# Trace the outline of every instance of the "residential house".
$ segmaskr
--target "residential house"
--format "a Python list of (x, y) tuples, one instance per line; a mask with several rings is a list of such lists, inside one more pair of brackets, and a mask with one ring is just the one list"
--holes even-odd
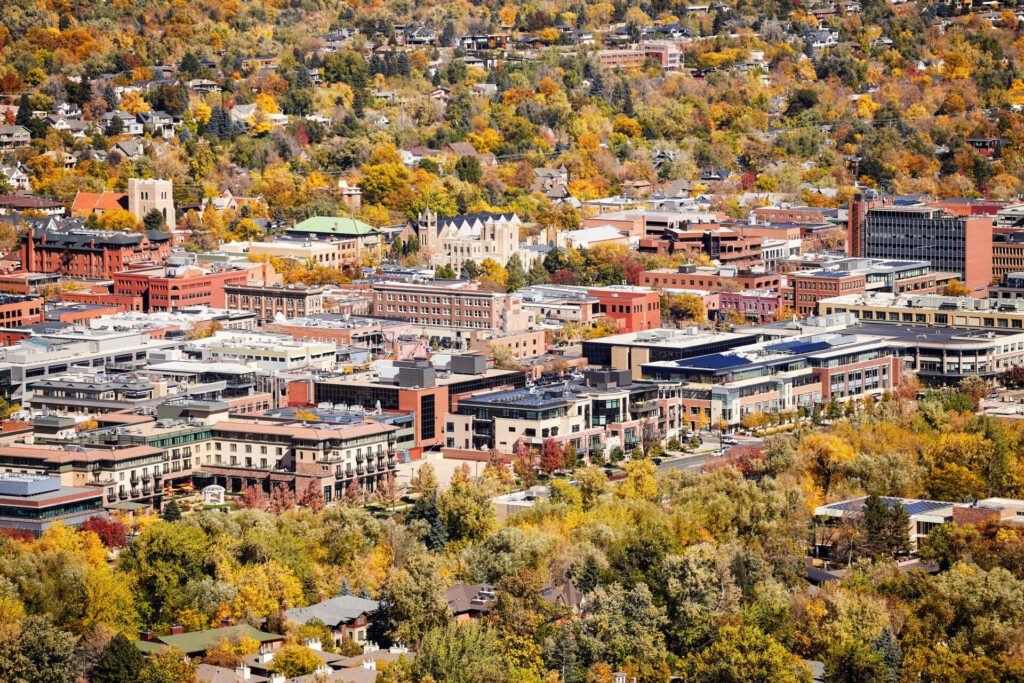
[(144, 128), (142, 123), (138, 120), (136, 116), (120, 110), (105, 113), (101, 118), (104, 129), (109, 129), (114, 118), (121, 119), (123, 126), (121, 134), (128, 135), (134, 137), (141, 137), (144, 133)]
[(31, 136), (29, 130), (19, 125), (0, 125), (0, 149), (12, 149), (29, 145), (31, 141)]
[(408, 27), (405, 32), (405, 43), (408, 45), (432, 45), (436, 43), (437, 39), (436, 33), (431, 29), (424, 27)]
[(142, 634), (142, 638), (135, 642), (136, 647), (145, 654), (158, 653), (170, 648), (176, 649), (188, 657), (201, 656), (224, 641), (237, 641), (243, 638), (255, 640), (259, 643), (259, 652), (268, 654), (281, 647), (284, 641), (284, 636), (260, 631), (248, 625), (240, 624), (187, 633), (181, 625), (172, 625), (170, 634), (161, 636), (146, 632)]
[(12, 165), (8, 166), (0, 166), (0, 179), (4, 180), (14, 192), (28, 192), (31, 188), (29, 178), (22, 165)]
[(314, 619), (319, 619), (332, 631), (336, 645), (341, 645), (344, 639), (350, 639), (364, 646), (368, 643), (367, 632), (373, 616), (379, 608), (378, 601), (351, 595), (340, 595), (306, 607), (287, 609), (283, 614), (287, 619), (304, 625)]
[(155, 134), (162, 137), (169, 138), (173, 136), (175, 132), (175, 121), (173, 116), (164, 111), (157, 110), (138, 114), (138, 120), (145, 126), (153, 129)]
[(456, 157), (471, 156), (477, 158), (482, 167), (488, 167), (497, 166), (498, 162), (494, 154), (490, 153), (478, 153), (471, 143), (465, 142), (457, 142), (447, 144), (443, 151)]

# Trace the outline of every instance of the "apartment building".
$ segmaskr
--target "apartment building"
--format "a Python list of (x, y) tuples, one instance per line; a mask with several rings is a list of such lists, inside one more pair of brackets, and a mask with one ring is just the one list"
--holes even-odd
[(702, 253), (710, 259), (724, 265), (751, 266), (760, 264), (762, 260), (764, 238), (757, 236), (745, 236), (741, 232), (725, 227), (708, 228), (699, 225), (685, 228), (670, 228), (658, 237), (644, 237), (639, 240), (639, 252), (644, 253), (654, 253), (670, 255), (678, 253)]
[(725, 351), (758, 341), (756, 335), (748, 333), (708, 331), (693, 327), (684, 329), (672, 329), (662, 328), (633, 333), (616, 335), (582, 342), (582, 354), (590, 365), (619, 370), (630, 370), (635, 380), (643, 378), (642, 365), (655, 361), (672, 361)]
[(322, 313), (324, 309), (324, 289), (317, 287), (309, 287), (302, 285), (267, 285), (256, 283), (252, 284), (231, 284), (224, 287), (227, 308), (254, 311), (261, 322), (275, 321), (279, 316), (288, 319), (299, 318)]
[(287, 389), (289, 404), (293, 406), (328, 404), (360, 406), (368, 410), (395, 410), (412, 412), (415, 416), (415, 447), (409, 455), (418, 458), (424, 448), (436, 447), (444, 445), (444, 416), (455, 408), (461, 398), (485, 391), (522, 388), (526, 383), (526, 373), (521, 370), (504, 370), (486, 367), (486, 358), (478, 354), (453, 355), (448, 366), (437, 369), (431, 362), (419, 359), (394, 362), (391, 367), (381, 366), (376, 374), (353, 376), (342, 376), (321, 380), (290, 382)]
[(192, 359), (205, 362), (235, 362), (247, 365), (254, 365), (267, 372), (285, 371), (303, 368), (325, 370), (333, 368), (337, 359), (337, 345), (331, 342), (296, 339), (284, 334), (274, 334), (243, 331), (219, 331), (208, 337), (187, 342), (183, 348), (185, 355)]
[(63, 486), (59, 478), (42, 475), (5, 473), (0, 475), (0, 529), (8, 529), (40, 536), (50, 527), (58, 523), (71, 527), (79, 526), (94, 516), (105, 516), (102, 490), (96, 488)]
[(0, 445), (0, 473), (16, 473), (59, 478), (61, 485), (76, 488), (92, 487), (100, 490), (106, 505), (127, 501), (151, 504), (160, 494), (160, 485), (163, 475), (163, 454), (160, 449), (144, 446), (110, 447), (63, 443), (65, 444)]
[(462, 348), (469, 332), (486, 330), (501, 334), (526, 331), (536, 323), (533, 313), (524, 309), (522, 295), (479, 291), (474, 283), (458, 281), (445, 284), (431, 284), (400, 282), (379, 282), (372, 285), (372, 314), (378, 317), (396, 318), (409, 321), (424, 334), (442, 339), (456, 348)]
[(353, 480), (364, 490), (373, 491), (383, 478), (395, 472), (395, 435), (397, 427), (367, 420), (353, 424), (345, 424), (297, 421), (286, 423), (275, 420), (253, 418), (249, 420), (225, 420), (211, 424), (211, 439), (197, 456), (198, 478), (211, 480), (231, 491), (239, 492), (252, 484), (268, 492), (279, 483), (302, 493), (313, 479), (322, 487), (325, 501), (329, 503), (340, 499)]
[(783, 298), (776, 290), (751, 290), (736, 292), (723, 291), (717, 294), (717, 309), (720, 318), (727, 319), (726, 312), (733, 311), (741, 315), (746, 321), (761, 323), (773, 320), (783, 304)]
[(0, 327), (7, 328), (18, 328), (44, 321), (44, 302), (43, 297), (0, 294)]
[(22, 270), (37, 273), (53, 273), (73, 277), (95, 279), (109, 279), (133, 263), (164, 263), (170, 252), (171, 234), (160, 231), (151, 231), (140, 233), (80, 230), (58, 230), (44, 227), (30, 229), (22, 241)]
[(445, 452), (463, 458), (482, 457), (492, 448), (509, 457), (520, 444), (539, 449), (548, 440), (575, 447), (580, 454), (618, 446), (627, 450), (647, 441), (677, 437), (688, 425), (682, 422), (680, 384), (671, 382), (633, 382), (629, 371), (589, 370), (582, 382), (569, 380), (525, 388), (476, 394), (459, 400), (454, 411), (445, 418)]
[[(130, 298), (138, 302), (143, 312), (175, 311), (186, 307), (203, 306), (218, 308), (236, 308), (227, 304), (226, 286), (245, 284), (252, 280), (262, 278), (265, 273), (272, 278), (273, 269), (267, 264), (226, 265), (218, 264), (208, 267), (187, 264), (133, 269), (114, 274), (113, 296), (118, 299)], [(238, 308), (251, 309), (247, 306)]]
[(779, 288), (784, 278), (778, 273), (760, 273), (749, 269), (700, 267), (691, 264), (674, 269), (657, 269), (641, 272), (639, 279), (639, 285), (660, 289), (686, 289), (716, 291), (735, 287), (740, 290), (755, 290)]

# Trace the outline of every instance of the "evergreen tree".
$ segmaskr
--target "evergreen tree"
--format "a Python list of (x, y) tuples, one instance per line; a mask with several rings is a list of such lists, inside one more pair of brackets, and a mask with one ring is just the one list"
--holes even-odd
[(597, 586), (600, 578), (600, 568), (594, 555), (588, 555), (582, 566), (578, 569), (573, 578), (575, 586), (583, 593), (587, 594), (594, 590)]
[(404, 241), (399, 237), (395, 239), (390, 248), (390, 254), (391, 258), (398, 260), (404, 253)]
[(194, 75), (198, 73), (202, 67), (198, 58), (192, 51), (186, 51), (182, 58), (178, 71), (185, 75)]
[(550, 278), (548, 273), (544, 266), (544, 263), (542, 259), (535, 259), (531, 265), (526, 278), (527, 284), (532, 285), (544, 284), (549, 282)]
[(506, 265), (507, 276), (506, 285), (507, 292), (514, 292), (526, 285), (526, 274), (518, 254), (513, 254), (508, 261)]
[(18, 111), (15, 120), (15, 124), (20, 126), (27, 127), (32, 123), (32, 107), (29, 95), (27, 92), (23, 92), (19, 100)]
[(463, 279), (473, 280), (479, 277), (481, 271), (477, 263), (470, 259), (462, 264), (461, 274)]
[(404, 254), (417, 254), (420, 250), (420, 243), (418, 238), (414, 235), (409, 238), (405, 243), (404, 248)]
[(478, 157), (467, 154), (459, 158), (455, 165), (454, 170), (457, 177), (462, 181), (474, 184), (478, 184), (482, 177), (482, 171)]
[(592, 96), (599, 98), (603, 98), (604, 96), (606, 87), (603, 76), (600, 69), (595, 69), (592, 77), (590, 80), (591, 84), (590, 91)]
[(887, 626), (882, 631), (873, 644), (873, 649), (881, 654), (886, 670), (884, 674), (884, 683), (897, 683), (899, 680), (900, 669), (902, 662), (902, 652), (900, 644), (891, 629)]
[(444, 25), (440, 38), (440, 47), (454, 47), (456, 40), (456, 36), (455, 27), (453, 23), (449, 21)]
[(162, 516), (163, 520), (170, 522), (172, 522), (180, 520), (182, 516), (181, 510), (176, 500), (171, 499), (164, 508)]
[(292, 87), (297, 89), (310, 88), (313, 84), (308, 69), (300, 63), (296, 68), (293, 81)]
[(407, 53), (403, 51), (398, 53), (396, 60), (396, 73), (401, 76), (409, 76), (411, 72), (411, 68)]
[(340, 587), (339, 595), (344, 596), (348, 596), (352, 595), (352, 594), (349, 582), (347, 578), (343, 578), (341, 582)]
[(458, 277), (453, 268), (449, 265), (436, 267), (434, 275), (435, 279), (454, 280)]
[(124, 128), (124, 123), (120, 116), (115, 115), (111, 118), (105, 131), (106, 134), (112, 136), (118, 135), (122, 133)]
[(137, 680), (140, 672), (145, 664), (145, 657), (124, 634), (118, 633), (110, 641), (101, 654), (91, 672), (91, 682), (96, 683), (118, 683)]
[(162, 230), (165, 226), (165, 220), (163, 215), (158, 209), (154, 208), (147, 212), (143, 218), (143, 224), (147, 230)]

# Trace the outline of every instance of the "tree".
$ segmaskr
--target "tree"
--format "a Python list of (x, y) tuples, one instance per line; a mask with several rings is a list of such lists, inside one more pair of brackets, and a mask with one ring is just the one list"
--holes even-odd
[(324, 495), (319, 480), (315, 478), (311, 478), (307, 486), (298, 500), (299, 505), (310, 509), (314, 511), (318, 511), (324, 509), (325, 505)]
[(74, 663), (74, 649), (78, 638), (73, 634), (54, 626), (49, 616), (33, 616), (26, 617), (18, 627), (0, 632), (0, 680), (36, 682), (53, 681), (68, 681), (73, 679)]
[(409, 488), (410, 492), (423, 496), (436, 493), (438, 489), (438, 480), (433, 465), (428, 462), (424, 462), (411, 477)]
[(833, 485), (841, 474), (843, 467), (854, 459), (854, 450), (849, 444), (833, 434), (823, 433), (816, 433), (806, 436), (801, 440), (798, 450), (798, 455), (803, 463), (805, 470), (821, 490), (823, 495), (827, 496)]
[(389, 507), (395, 503), (398, 499), (400, 494), (395, 475), (389, 472), (378, 485), (376, 491), (376, 498), (379, 503), (385, 507)]
[(686, 658), (682, 665), (682, 679), (688, 683), (770, 683), (774, 682), (793, 683), (808, 683), (812, 680), (811, 672), (801, 659), (788, 651), (779, 642), (756, 627), (728, 624), (719, 630), (710, 646)]
[(311, 674), (319, 668), (322, 662), (315, 652), (307, 647), (296, 645), (286, 645), (276, 652), (268, 667), (269, 671), (290, 678)]
[(600, 497), (606, 492), (608, 479), (604, 472), (599, 467), (593, 466), (589, 466), (581, 469), (576, 472), (575, 479), (580, 491), (584, 509), (588, 509), (594, 505)]
[(958, 280), (954, 278), (947, 282), (942, 289), (941, 295), (953, 297), (962, 297), (971, 296), (971, 291), (968, 287)]
[(456, 176), (463, 181), (474, 185), (479, 184), (482, 178), (482, 170), (478, 157), (471, 155), (464, 155), (457, 160), (454, 169)]
[(380, 607), (371, 628), (375, 641), (383, 644), (394, 642), (416, 645), (433, 629), (443, 626), (449, 622), (450, 616), (437, 561), (426, 555), (413, 555), (402, 567), (393, 567), (389, 569), (379, 590)]
[(266, 509), (269, 501), (262, 487), (251, 484), (244, 489), (237, 503), (239, 507), (247, 509), (255, 509), (262, 510)]
[(615, 496), (621, 498), (654, 501), (658, 498), (657, 467), (649, 460), (641, 459), (628, 461), (625, 465), (626, 478), (615, 490)]
[(603, 645), (603, 660), (616, 668), (628, 660), (636, 662), (653, 663), (664, 657), (665, 642), (662, 630), (667, 622), (664, 611), (655, 604), (653, 597), (646, 584), (639, 583), (631, 589), (626, 589), (618, 584), (597, 588), (591, 593), (587, 603), (588, 613), (584, 621), (587, 631)]
[(526, 285), (526, 273), (523, 268), (521, 261), (518, 254), (513, 254), (509, 259), (505, 267), (507, 273), (506, 282), (506, 292), (514, 292)]
[(166, 224), (164, 217), (160, 210), (155, 208), (147, 212), (143, 218), (143, 224), (147, 231), (156, 230), (163, 230)]
[(196, 679), (195, 675), (198, 664), (193, 661), (188, 661), (182, 652), (173, 648), (167, 648), (154, 655), (150, 655), (137, 680), (141, 683), (195, 683)]
[(549, 475), (558, 469), (564, 466), (564, 454), (562, 446), (557, 442), (552, 439), (546, 439), (543, 443), (541, 452), (540, 465), (540, 470)]
[(166, 522), (174, 522), (180, 520), (182, 516), (181, 510), (176, 500), (172, 499), (164, 506), (162, 517)]
[(117, 683), (136, 680), (145, 664), (145, 658), (135, 645), (122, 633), (118, 633), (110, 641), (93, 668), (91, 674), (91, 680), (95, 683)]
[(864, 530), (868, 553), (876, 557), (902, 555), (909, 554), (909, 532), (910, 520), (905, 508), (898, 502), (891, 506), (887, 505), (879, 496), (872, 494), (866, 498), (864, 512)]
[(453, 268), (449, 265), (445, 265), (443, 266), (438, 266), (435, 270), (434, 275), (435, 279), (452, 280), (459, 279)]
[(82, 531), (96, 533), (106, 548), (117, 549), (126, 547), (128, 540), (128, 528), (117, 519), (97, 516), (89, 519), (78, 528)]
[(504, 667), (500, 653), (498, 640), (490, 630), (475, 622), (451, 623), (432, 629), (425, 634), (412, 665), (413, 680), (433, 680), (454, 683), (474, 683), (478, 681), (504, 680)]

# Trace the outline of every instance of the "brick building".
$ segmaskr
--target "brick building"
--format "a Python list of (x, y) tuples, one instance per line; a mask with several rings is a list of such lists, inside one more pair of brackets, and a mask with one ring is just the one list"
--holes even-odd
[(867, 291), (884, 291), (898, 294), (903, 293), (933, 294), (948, 281), (954, 278), (954, 274), (933, 272), (926, 261), (884, 261), (851, 258), (828, 264), (818, 269), (794, 272), (788, 275), (790, 286), (786, 291), (786, 303), (792, 307), (801, 318), (817, 314), (817, 303), (820, 299), (860, 293)]
[(224, 287), (227, 308), (254, 311), (258, 319), (264, 322), (272, 322), (279, 313), (287, 319), (299, 318), (322, 313), (324, 309), (323, 305), (324, 293), (321, 288), (301, 285), (265, 285), (260, 283), (248, 284), (239, 284), (233, 283)]
[(779, 273), (758, 273), (748, 270), (702, 268), (692, 265), (688, 265), (674, 269), (658, 269), (641, 272), (638, 283), (642, 286), (665, 289), (689, 289), (715, 291), (725, 288), (735, 287), (741, 290), (753, 290), (779, 287), (783, 278)]
[(22, 240), (22, 258), (23, 270), (36, 273), (54, 273), (72, 277), (98, 279), (109, 279), (133, 263), (163, 263), (170, 253), (171, 235), (161, 231), (138, 233), (79, 230), (60, 231), (43, 228), (30, 230)]
[(129, 270), (115, 274), (113, 296), (118, 297), (136, 297), (142, 300), (142, 311), (172, 311), (191, 306), (227, 307), (226, 286), (236, 284), (244, 284), (260, 276), (263, 266), (270, 268), (269, 264), (252, 264), (251, 268), (224, 267), (202, 268), (193, 266), (163, 267)]

